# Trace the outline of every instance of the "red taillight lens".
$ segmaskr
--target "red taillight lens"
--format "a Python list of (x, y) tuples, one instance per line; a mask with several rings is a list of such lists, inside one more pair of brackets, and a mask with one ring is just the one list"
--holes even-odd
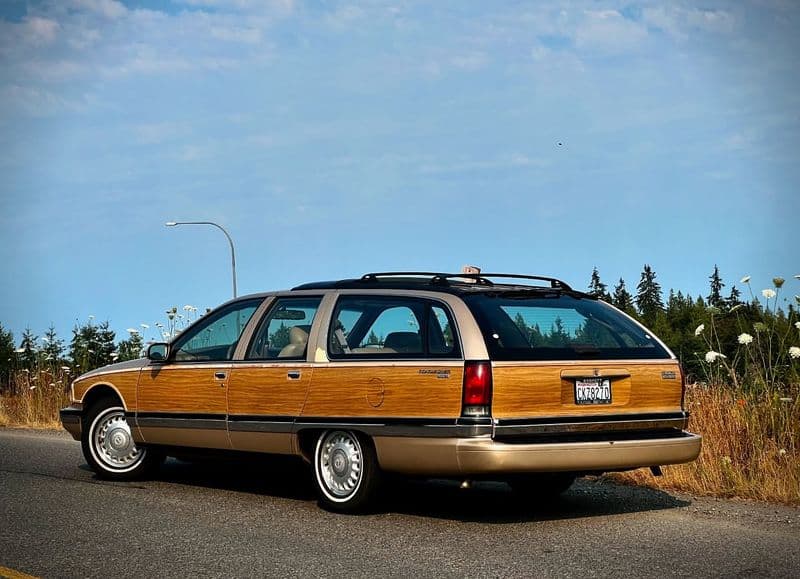
[(463, 394), (463, 403), (466, 414), (467, 407), (481, 406), (487, 409), (491, 403), (492, 391), (492, 372), (490, 362), (478, 362), (470, 361), (465, 363)]

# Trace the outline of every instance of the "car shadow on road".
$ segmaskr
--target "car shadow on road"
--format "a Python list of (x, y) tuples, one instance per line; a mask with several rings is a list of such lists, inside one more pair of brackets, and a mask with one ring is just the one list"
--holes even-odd
[[(505, 483), (485, 481), (473, 482), (469, 488), (462, 488), (459, 481), (392, 478), (372, 513), (380, 515), (393, 513), (459, 521), (503, 524), (532, 521), (573, 519), (672, 509), (687, 506), (691, 503), (661, 490), (617, 484), (600, 478), (579, 479), (563, 496), (544, 500), (513, 493)], [(316, 500), (309, 467), (297, 459), (280, 457), (245, 456), (232, 459), (201, 458), (188, 462), (171, 459), (162, 467), (158, 480), (167, 483), (218, 489), (304, 501)]]

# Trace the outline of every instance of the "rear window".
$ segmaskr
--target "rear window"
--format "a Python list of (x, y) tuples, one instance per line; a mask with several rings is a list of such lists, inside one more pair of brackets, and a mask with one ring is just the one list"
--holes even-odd
[(465, 296), (465, 300), (474, 314), (483, 333), (492, 360), (572, 360), (595, 359), (663, 359), (671, 357), (653, 335), (607, 304), (602, 301), (565, 295), (535, 296), (527, 294), (480, 294)]

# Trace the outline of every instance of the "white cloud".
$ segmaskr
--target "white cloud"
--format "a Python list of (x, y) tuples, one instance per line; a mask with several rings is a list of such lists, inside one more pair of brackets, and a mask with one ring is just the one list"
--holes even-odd
[(693, 33), (699, 31), (717, 33), (731, 33), (737, 28), (737, 20), (731, 13), (723, 10), (712, 10), (693, 8), (689, 9), (672, 5), (674, 6), (655, 6), (642, 9), (642, 19), (648, 26), (664, 31), (676, 40), (684, 41)]
[(647, 36), (647, 29), (641, 24), (625, 18), (622, 14), (614, 10), (592, 11), (588, 10), (584, 12), (584, 17), (575, 31), (575, 44), (578, 49), (613, 54), (624, 52), (634, 49), (644, 41)]
[(260, 29), (252, 27), (238, 27), (212, 26), (210, 32), (212, 37), (223, 41), (247, 44), (259, 44), (262, 39), (262, 33)]
[(55, 39), (59, 28), (58, 22), (47, 18), (37, 17), (31, 17), (25, 20), (25, 39), (30, 43), (39, 45), (52, 43)]
[(103, 16), (105, 18), (113, 20), (123, 17), (128, 13), (128, 9), (122, 4), (115, 0), (70, 0), (73, 7)]

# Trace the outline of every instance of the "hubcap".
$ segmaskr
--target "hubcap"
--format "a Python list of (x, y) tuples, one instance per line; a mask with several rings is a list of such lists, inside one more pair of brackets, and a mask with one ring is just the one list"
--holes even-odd
[(97, 458), (109, 467), (116, 469), (128, 469), (133, 467), (144, 458), (144, 451), (136, 446), (133, 440), (130, 428), (125, 418), (122, 410), (112, 409), (96, 418), (93, 436), (93, 447)]
[(362, 473), (362, 455), (360, 443), (354, 436), (345, 432), (337, 431), (328, 434), (322, 442), (318, 460), (318, 466), (322, 481), (327, 491), (338, 498), (344, 498), (354, 493), (358, 488)]

